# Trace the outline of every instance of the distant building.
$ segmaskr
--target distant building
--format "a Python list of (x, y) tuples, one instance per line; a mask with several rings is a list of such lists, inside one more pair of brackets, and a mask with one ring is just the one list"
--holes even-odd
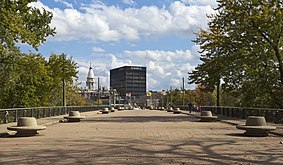
[(137, 99), (144, 98), (146, 95), (146, 67), (134, 66), (125, 66), (123, 67), (117, 68), (110, 70), (110, 88), (112, 89), (116, 89), (117, 93), (123, 98)]
[(99, 81), (99, 76), (97, 80), (98, 82), (96, 87), (96, 80), (91, 66), (90, 65), (86, 81), (86, 87), (78, 93), (85, 97), (88, 103), (93, 104), (98, 104), (102, 105), (109, 104), (115, 104), (116, 102), (114, 96), (117, 95), (115, 92), (111, 91), (110, 90), (100, 86)]

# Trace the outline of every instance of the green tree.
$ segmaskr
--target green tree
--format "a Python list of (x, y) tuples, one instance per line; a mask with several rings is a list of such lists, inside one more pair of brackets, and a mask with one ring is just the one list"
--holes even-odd
[[(47, 36), (55, 34), (55, 28), (51, 28), (49, 25), (52, 18), (52, 13), (47, 11), (44, 9), (38, 9), (30, 6), (30, 2), (36, 2), (36, 0), (0, 0), (0, 80), (0, 90), (1, 94), (0, 99), (0, 104), (1, 108), (31, 106), (38, 105), (40, 101), (36, 95), (38, 95), (37, 89), (40, 85), (39, 80), (37, 76), (42, 76), (43, 72), (45, 72), (44, 63), (40, 63), (44, 60), (37, 55), (26, 55), (22, 54), (16, 44), (21, 42), (30, 45), (34, 48), (37, 49), (39, 45), (45, 41)], [(37, 72), (40, 75), (32, 75)]]
[(214, 86), (222, 80), (222, 89), (235, 95), (240, 98), (242, 106), (255, 106), (259, 107), (266, 106), (283, 108), (283, 56), (282, 52), (283, 48), (282, 36), (283, 32), (283, 2), (276, 0), (219, 0), (219, 5), (217, 9), (217, 14), (211, 15), (211, 21), (207, 30), (201, 29), (197, 36), (195, 42), (201, 46), (202, 52), (202, 60), (204, 63), (200, 64), (190, 75), (191, 82), (200, 83), (209, 88)]
[[(2, 94), (0, 97), (0, 104), (2, 108), (21, 107), (28, 107), (41, 106), (45, 104), (47, 100), (44, 101), (44, 97), (46, 93), (44, 89), (46, 88), (46, 83), (44, 79), (46, 77), (48, 77), (48, 70), (45, 59), (41, 55), (32, 53), (28, 54), (22, 54), (15, 50), (12, 55), (10, 55), (4, 63), (0, 63), (2, 68), (6, 68), (5, 70), (1, 70), (1, 75), (4, 79), (0, 81), (1, 85), (0, 90)], [(10, 53), (5, 53), (5, 56), (1, 56), (2, 59)], [(12, 64), (8, 61), (13, 59)], [(13, 54), (17, 52), (19, 54)]]
[(53, 79), (52, 85), (51, 86), (51, 90), (53, 93), (52, 97), (52, 101), (57, 105), (62, 105), (63, 99), (62, 101), (63, 95), (63, 90), (62, 92), (64, 80), (65, 82), (67, 92), (66, 93), (71, 90), (71, 91), (76, 92), (75, 88), (73, 88), (73, 83), (75, 78), (77, 78), (77, 72), (78, 74), (77, 66), (76, 62), (71, 59), (73, 58), (67, 58), (66, 54), (57, 55), (55, 54), (51, 54), (49, 58), (48, 64), (51, 70), (51, 76)]
[(51, 21), (52, 17), (52, 13), (47, 11), (44, 9), (38, 9), (30, 6), (29, 4), (32, 2), (36, 2), (38, 0), (0, 0), (0, 53), (5, 49), (15, 47), (15, 43), (20, 42), (30, 44), (33, 48), (37, 49), (39, 45), (45, 41), (47, 36), (55, 34), (55, 29), (50, 27), (49, 25)]

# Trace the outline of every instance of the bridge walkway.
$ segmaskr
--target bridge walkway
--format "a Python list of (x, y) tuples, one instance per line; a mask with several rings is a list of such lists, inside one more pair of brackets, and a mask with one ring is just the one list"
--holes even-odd
[[(152, 165), (167, 164), (221, 164), (225, 165), (236, 164), (282, 164), (283, 160), (283, 150), (282, 137), (272, 134), (267, 137), (246, 137), (242, 136), (243, 131), (236, 129), (234, 125), (218, 122), (208, 123), (198, 122), (194, 115), (174, 114), (162, 111), (150, 110), (133, 110), (129, 111), (120, 111), (109, 114), (97, 114), (97, 112), (87, 112), (82, 114), (88, 117), (80, 123), (57, 123), (64, 117), (60, 116), (49, 118), (39, 119), (37, 123), (47, 125), (47, 130), (41, 131), (38, 136), (30, 137), (13, 137), (3, 134), (0, 138), (0, 164), (108, 164), (148, 164)], [(4, 126), (1, 124), (0, 131), (3, 133)]]

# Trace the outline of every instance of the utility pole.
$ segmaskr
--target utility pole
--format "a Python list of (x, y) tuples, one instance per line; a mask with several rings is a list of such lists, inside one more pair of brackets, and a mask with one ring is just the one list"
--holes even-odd
[(184, 83), (184, 78), (183, 76), (182, 83), (182, 104), (184, 107), (184, 96), (185, 92)]
[(173, 105), (172, 100), (172, 86), (170, 86), (170, 106), (172, 106)]
[(170, 108), (167, 106), (169, 105), (168, 102), (168, 93), (169, 95), (168, 90), (167, 88), (166, 95), (166, 108)]
[(63, 94), (63, 105), (65, 108), (66, 104), (66, 83), (65, 79), (62, 80), (62, 84), (63, 88), (62, 86), (63, 92), (62, 90)]
[(100, 104), (100, 78), (98, 76), (98, 107)]

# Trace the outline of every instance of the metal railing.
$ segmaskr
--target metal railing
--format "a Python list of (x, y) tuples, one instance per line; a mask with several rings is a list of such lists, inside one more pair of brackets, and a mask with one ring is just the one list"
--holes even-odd
[(228, 117), (232, 117), (241, 119), (245, 119), (249, 116), (264, 116), (267, 122), (272, 122), (278, 124), (283, 124), (283, 109), (264, 108), (260, 108), (242, 107), (234, 107), (218, 106), (220, 107), (214, 106), (200, 106), (200, 110), (204, 111), (207, 110), (212, 111), (213, 114), (226, 116)]
[(63, 115), (69, 114), (70, 111), (77, 111), (81, 112), (94, 111), (100, 110), (105, 107), (109, 107), (107, 106), (70, 106), (62, 107), (64, 106), (60, 106), (58, 107), (43, 107), (23, 108), (4, 109), (0, 109), (0, 124), (5, 124), (11, 122), (17, 122), (17, 120), (21, 117), (34, 117), (38, 119), (47, 117)]

